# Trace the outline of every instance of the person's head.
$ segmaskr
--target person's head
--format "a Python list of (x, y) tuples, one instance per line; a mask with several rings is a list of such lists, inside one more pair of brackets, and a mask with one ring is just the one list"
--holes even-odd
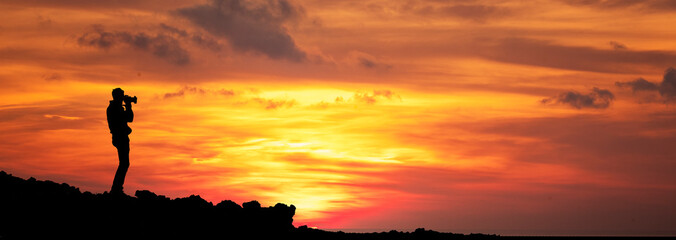
[(116, 88), (112, 90), (112, 96), (114, 101), (122, 101), (124, 98), (124, 91), (120, 88)]

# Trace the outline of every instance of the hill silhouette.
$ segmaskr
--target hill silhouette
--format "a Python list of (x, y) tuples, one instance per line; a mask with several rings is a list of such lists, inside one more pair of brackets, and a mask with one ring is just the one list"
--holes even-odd
[(146, 190), (136, 191), (135, 196), (104, 194), (94, 194), (90, 192), (82, 192), (77, 188), (64, 183), (59, 184), (51, 181), (40, 181), (33, 178), (25, 180), (0, 171), (0, 239), (169, 239), (409, 239), (481, 239), (498, 237), (494, 235), (473, 234), (469, 235), (437, 232), (418, 228), (415, 232), (349, 233), (324, 231), (303, 226), (297, 228), (292, 225), (296, 207), (280, 203), (270, 207), (263, 207), (256, 201), (245, 202), (241, 206), (228, 199), (214, 205), (197, 195), (181, 198), (171, 199)]

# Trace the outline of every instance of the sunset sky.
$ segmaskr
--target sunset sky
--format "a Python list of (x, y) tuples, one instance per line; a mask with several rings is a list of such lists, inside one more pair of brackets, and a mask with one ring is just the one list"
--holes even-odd
[(586, 235), (675, 235), (676, 227), (676, 69), (676, 0), (614, 0), (452, 1), (380, 0), (318, 1), (266, 0), (178, 1), (0, 0), (0, 169), (19, 177), (64, 182), (94, 193), (109, 191), (118, 162), (105, 117), (112, 89), (120, 86), (129, 95), (138, 96), (131, 136), (131, 164), (124, 187), (127, 194), (144, 189), (173, 198), (197, 194), (215, 204), (227, 199), (240, 203), (257, 200), (267, 207), (279, 202), (297, 206), (294, 225), (349, 231), (374, 231), (426, 229), (464, 233)]

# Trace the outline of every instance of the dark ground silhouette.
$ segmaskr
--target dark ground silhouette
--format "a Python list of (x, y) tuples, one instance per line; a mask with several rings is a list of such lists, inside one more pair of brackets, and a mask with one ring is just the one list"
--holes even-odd
[(497, 238), (495, 235), (472, 234), (468, 235), (438, 232), (421, 229), (411, 232), (354, 233), (332, 232), (308, 228), (304, 226), (296, 228), (292, 225), (296, 207), (278, 203), (272, 207), (263, 207), (256, 201), (246, 202), (241, 206), (229, 200), (225, 200), (215, 205), (206, 201), (196, 194), (183, 198), (170, 199), (146, 190), (136, 192), (134, 197), (125, 195), (97, 194), (82, 192), (77, 188), (64, 183), (59, 184), (51, 181), (40, 181), (33, 178), (25, 180), (0, 171), (0, 239), (309, 239), (468, 239)]

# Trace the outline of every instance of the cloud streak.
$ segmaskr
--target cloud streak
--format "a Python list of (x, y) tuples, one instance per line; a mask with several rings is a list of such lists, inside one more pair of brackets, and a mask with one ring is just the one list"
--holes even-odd
[(297, 102), (293, 99), (288, 100), (284, 99), (279, 100), (275, 99), (269, 99), (256, 97), (251, 99), (254, 102), (264, 106), (266, 110), (271, 110), (283, 108), (290, 108), (297, 104)]
[(478, 54), (484, 58), (496, 61), (536, 66), (585, 71), (616, 73), (627, 73), (640, 71), (647, 68), (664, 68), (676, 61), (676, 53), (669, 51), (656, 51), (608, 50), (579, 46), (564, 46), (545, 41), (522, 38), (505, 38), (478, 44), (477, 46)]
[(120, 9), (156, 9), (161, 8), (168, 9), (177, 7), (186, 4), (181, 0), (147, 0), (143, 1), (129, 0), (103, 1), (73, 0), (52, 1), (48, 0), (27, 0), (23, 1), (3, 1), (3, 4), (19, 6), (27, 6), (37, 8), (37, 7), (50, 8), (73, 9), (101, 10)]
[(358, 66), (369, 69), (381, 69), (388, 70), (392, 68), (392, 65), (385, 63), (384, 62), (369, 54), (362, 52), (356, 51), (354, 51), (349, 53), (349, 60), (353, 62)]
[(479, 23), (484, 23), (492, 19), (501, 18), (507, 16), (512, 15), (512, 11), (506, 8), (496, 6), (470, 3), (468, 4), (456, 4), (436, 6), (437, 5), (428, 5), (423, 7), (413, 8), (413, 10), (417, 15), (426, 16), (452, 17), (458, 19)]
[(657, 11), (672, 11), (676, 10), (676, 2), (669, 0), (639, 0), (641, 1), (633, 0), (563, 0), (568, 4), (576, 6), (586, 6), (603, 9), (616, 9), (635, 8), (644, 10)]
[(171, 92), (165, 93), (163, 95), (163, 99), (166, 99), (178, 97), (182, 97), (188, 94), (197, 94), (201, 95), (210, 94), (225, 96), (234, 96), (235, 92), (232, 90), (223, 89), (215, 90), (208, 89), (197, 87), (196, 87), (185, 86), (175, 92)]
[[(401, 102), (401, 96), (397, 94), (390, 90), (385, 89), (383, 90), (373, 90), (372, 93), (357, 92), (348, 100), (357, 103), (362, 103), (371, 105), (383, 100), (388, 100), (399, 99)], [(346, 101), (341, 97), (337, 97), (335, 100), (336, 103), (340, 103)]]

